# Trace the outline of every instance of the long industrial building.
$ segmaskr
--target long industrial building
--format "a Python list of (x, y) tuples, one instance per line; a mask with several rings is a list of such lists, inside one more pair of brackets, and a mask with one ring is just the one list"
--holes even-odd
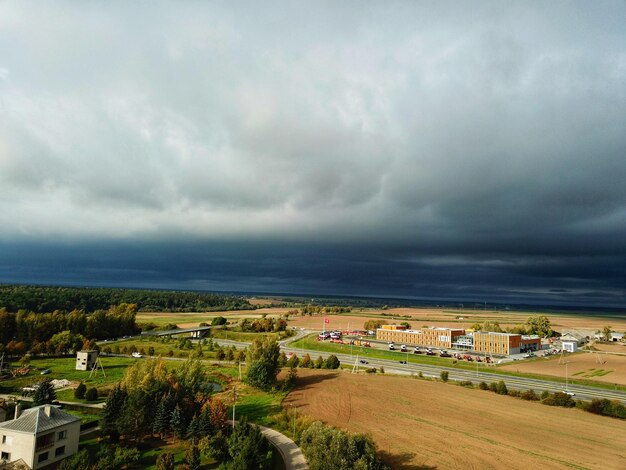
[(451, 348), (457, 337), (465, 334), (465, 330), (461, 329), (441, 328), (427, 328), (419, 330), (406, 330), (404, 327), (395, 325), (383, 325), (383, 327), (377, 330), (377, 339), (392, 342), (396, 342), (406, 344), (444, 348)]
[(441, 348), (452, 348), (484, 353), (503, 355), (519, 354), (520, 352), (541, 350), (541, 339), (537, 336), (528, 336), (517, 334), (475, 331), (466, 333), (465, 329), (441, 328), (426, 328), (419, 330), (408, 330), (398, 325), (385, 325), (377, 330), (376, 335), (378, 340), (411, 345)]

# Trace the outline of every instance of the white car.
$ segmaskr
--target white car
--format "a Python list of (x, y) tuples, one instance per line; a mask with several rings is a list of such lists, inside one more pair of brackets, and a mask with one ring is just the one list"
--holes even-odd
[(133, 358), (142, 358), (142, 355), (138, 352), (133, 352), (132, 355)]

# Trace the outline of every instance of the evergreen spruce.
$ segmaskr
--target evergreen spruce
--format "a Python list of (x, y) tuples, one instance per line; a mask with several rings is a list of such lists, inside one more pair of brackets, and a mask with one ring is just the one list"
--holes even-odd
[(33, 398), (33, 402), (35, 406), (52, 403), (56, 398), (56, 393), (50, 379), (46, 378), (40, 383), (35, 392)]

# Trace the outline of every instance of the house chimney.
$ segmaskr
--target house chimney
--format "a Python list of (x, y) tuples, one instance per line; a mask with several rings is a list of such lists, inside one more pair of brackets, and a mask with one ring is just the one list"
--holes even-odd
[(51, 410), (52, 406), (50, 405), (46, 405), (44, 408), (44, 412), (46, 415), (46, 416), (50, 417), (51, 413)]
[(21, 404), (18, 402), (15, 407), (15, 412), (14, 419), (18, 419), (21, 413)]

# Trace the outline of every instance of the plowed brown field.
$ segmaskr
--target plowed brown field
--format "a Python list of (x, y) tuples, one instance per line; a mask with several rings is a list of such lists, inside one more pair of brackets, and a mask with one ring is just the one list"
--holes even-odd
[(623, 469), (626, 461), (626, 421), (598, 416), (576, 409), (555, 408), (475, 389), (467, 389), (450, 384), (391, 376), (354, 375), (347, 372), (328, 372), (300, 370), (299, 386), (286, 399), (284, 404), (297, 406), (300, 412), (353, 432), (369, 432), (393, 469), (527, 469), (532, 468), (561, 469), (566, 468)]
[(565, 363), (567, 363), (567, 373), (570, 378), (586, 379), (608, 383), (626, 385), (626, 355), (580, 352), (582, 353), (569, 354), (561, 358), (557, 355), (547, 359), (538, 359), (526, 362), (514, 363), (500, 367), (505, 370), (516, 372), (522, 372), (560, 377), (564, 379), (566, 371)]

